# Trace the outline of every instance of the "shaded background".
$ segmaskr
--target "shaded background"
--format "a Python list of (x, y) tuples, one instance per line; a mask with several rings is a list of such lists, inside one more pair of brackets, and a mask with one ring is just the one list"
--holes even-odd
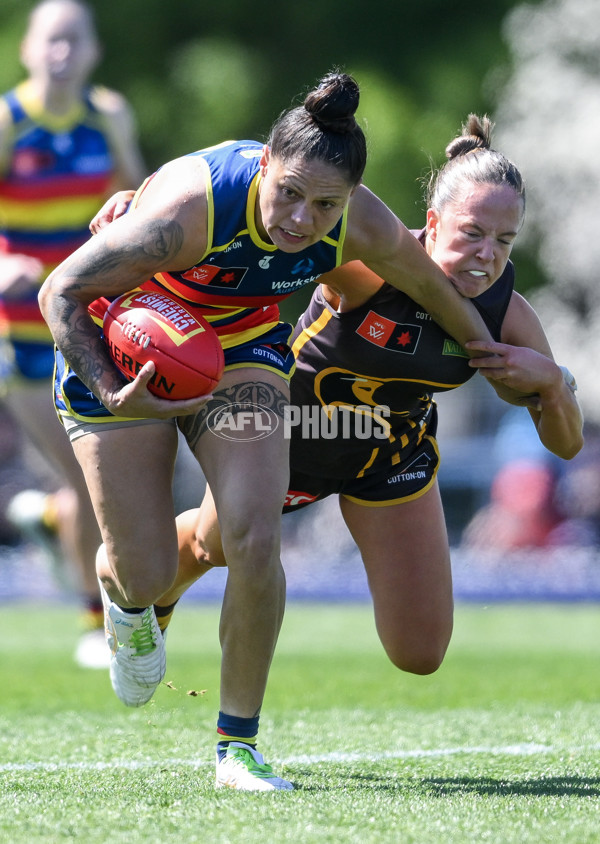
[[(224, 0), (214, 5), (178, 0), (97, 0), (94, 6), (105, 53), (95, 79), (124, 93), (136, 110), (142, 147), (150, 171), (172, 157), (233, 137), (265, 138), (275, 117), (335, 66), (355, 75), (361, 86), (359, 117), (366, 130), (371, 154), (364, 181), (413, 229), (424, 223), (423, 183), (470, 111), (489, 114), (496, 122), (495, 145), (518, 163), (528, 187), (528, 222), (512, 257), (517, 267), (517, 287), (539, 310), (558, 360), (576, 373), (590, 436), (574, 467), (541, 454), (527, 411), (502, 404), (482, 378), (475, 377), (465, 388), (440, 397), (442, 466), (440, 476), (452, 547), (459, 550), (468, 521), (491, 499), (492, 483), (510, 455), (550, 467), (563, 520), (584, 522), (588, 533), (564, 533), (555, 545), (585, 547), (577, 594), (594, 594), (599, 515), (594, 486), (600, 476), (595, 428), (600, 420), (600, 390), (596, 379), (600, 298), (597, 285), (600, 176), (600, 5), (597, 0), (543, 0), (531, 3), (492, 0), (480, 5), (462, 0), (422, 0), (415, 4), (355, 0), (273, 5), (262, 0)], [(284, 521), (289, 572), (308, 566), (307, 582), (314, 587), (319, 559), (336, 566), (355, 554), (333, 500)], [(20, 0), (0, 0), (0, 89), (7, 90), (24, 76), (17, 60), (28, 4)], [(193, 506), (203, 482), (191, 465), (181, 487), (180, 506)], [(476, 563), (455, 550), (458, 590), (468, 593)], [(286, 300), (281, 312), (293, 322), (311, 294), (308, 289)], [(565, 553), (555, 556), (553, 582), (573, 581), (561, 576)], [(528, 506), (520, 496), (530, 490), (522, 484), (513, 495), (516, 508)], [(7, 487), (27, 481), (18, 466)], [(14, 458), (14, 445), (5, 437), (0, 449)], [(459, 574), (465, 558), (465, 587)]]

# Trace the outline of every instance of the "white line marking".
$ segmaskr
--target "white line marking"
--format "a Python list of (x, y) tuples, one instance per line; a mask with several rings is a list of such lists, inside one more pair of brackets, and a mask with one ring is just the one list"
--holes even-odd
[[(311, 754), (291, 756), (276, 761), (287, 764), (314, 764), (328, 762), (338, 763), (375, 762), (398, 759), (440, 758), (459, 755), (528, 756), (563, 752), (567, 751), (572, 753), (600, 751), (600, 744), (593, 744), (575, 747), (561, 747), (530, 743), (504, 746), (482, 746), (386, 751), (380, 753), (346, 752), (334, 752), (316, 755)], [(49, 762), (35, 761), (20, 763), (5, 763), (0, 765), (0, 772), (56, 771), (69, 770), (96, 771), (122, 769), (133, 770), (161, 767), (184, 767), (200, 769), (212, 766), (213, 762), (202, 759), (117, 760), (85, 762)]]

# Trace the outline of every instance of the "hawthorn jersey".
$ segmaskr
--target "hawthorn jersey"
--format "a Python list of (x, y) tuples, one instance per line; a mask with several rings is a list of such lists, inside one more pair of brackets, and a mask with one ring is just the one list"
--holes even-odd
[[(0, 153), (0, 229), (0, 250), (6, 253), (19, 253), (37, 258), (45, 265), (44, 277), (91, 236), (87, 226), (107, 195), (115, 167), (103, 116), (94, 104), (99, 89), (91, 87), (75, 110), (60, 118), (46, 112), (34, 94), (28, 81), (3, 96), (0, 106), (10, 114), (10, 127)], [(35, 290), (24, 300), (0, 299), (0, 331), (14, 341), (52, 346), (52, 337), (40, 313)]]
[[(344, 313), (336, 312), (326, 300), (320, 286), (315, 292), (305, 313), (300, 317), (292, 339), (297, 368), (291, 382), (291, 402), (293, 406), (317, 406), (330, 420), (337, 413), (337, 437), (313, 439), (302, 435), (301, 425), (291, 428), (291, 468), (306, 475), (315, 474), (321, 478), (344, 479), (360, 478), (410, 465), (410, 457), (427, 437), (435, 437), (437, 418), (434, 393), (459, 387), (474, 375), (476, 370), (468, 366), (468, 355), (459, 344), (443, 331), (419, 305), (405, 294), (386, 283), (362, 306)], [(514, 267), (509, 262), (502, 277), (484, 293), (473, 301), (495, 340), (499, 340), (501, 327), (514, 286)], [(370, 426), (342, 423), (342, 413), (370, 415)], [(372, 429), (373, 436), (364, 437)]]
[(202, 305), (202, 313), (219, 334), (224, 348), (253, 340), (267, 329), (275, 326), (279, 317), (278, 302), (310, 283), (340, 263), (346, 225), (346, 210), (334, 229), (319, 242), (299, 253), (289, 254), (262, 239), (256, 227), (255, 212), (260, 181), (259, 163), (264, 145), (253, 141), (231, 141), (190, 154), (203, 162), (207, 185), (209, 216), (208, 246), (198, 263), (184, 272), (160, 273), (141, 287), (173, 292), (188, 304)]

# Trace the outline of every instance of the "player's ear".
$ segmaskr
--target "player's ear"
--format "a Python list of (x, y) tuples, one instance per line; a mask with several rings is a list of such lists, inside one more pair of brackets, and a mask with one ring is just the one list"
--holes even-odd
[(439, 217), (437, 213), (434, 209), (430, 208), (427, 210), (426, 221), (426, 235), (433, 243), (437, 238), (437, 232), (439, 224)]
[(268, 146), (264, 144), (263, 148), (259, 164), (260, 164), (260, 171), (261, 179), (265, 177), (270, 159), (270, 150)]

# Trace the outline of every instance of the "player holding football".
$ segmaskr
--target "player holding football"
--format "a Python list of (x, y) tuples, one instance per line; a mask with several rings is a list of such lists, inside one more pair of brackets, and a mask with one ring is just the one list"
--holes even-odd
[[(295, 328), (293, 348), (298, 363), (291, 381), (291, 405), (319, 411), (328, 406), (376, 416), (378, 405), (389, 407), (387, 435), (303, 439), (301, 427), (292, 427), (289, 492), (286, 513), (337, 492), (342, 515), (361, 553), (373, 602), (377, 631), (389, 659), (400, 669), (418, 674), (430, 674), (441, 665), (452, 633), (453, 607), (450, 554), (437, 478), (439, 457), (436, 439), (437, 411), (433, 393), (458, 387), (479, 369), (503, 400), (527, 406), (542, 443), (563, 460), (573, 458), (582, 447), (582, 417), (574, 392), (573, 377), (555, 363), (537, 314), (513, 288), (514, 268), (508, 257), (524, 218), (525, 196), (521, 175), (513, 163), (490, 148), (491, 122), (471, 115), (462, 134), (447, 146), (448, 161), (434, 176), (427, 195), (427, 226), (415, 235), (463, 295), (473, 299), (496, 342), (468, 344), (490, 355), (471, 361), (408, 295), (392, 288), (358, 261), (326, 273)], [(179, 596), (212, 565), (226, 564), (213, 505), (208, 491), (201, 509), (183, 513), (177, 518), (181, 564), (176, 582), (157, 607), (163, 628)]]
[[(366, 162), (366, 140), (354, 117), (359, 97), (358, 85), (347, 74), (333, 73), (324, 78), (300, 106), (284, 113), (273, 126), (268, 143), (228, 142), (165, 164), (140, 190), (130, 211), (100, 232), (52, 272), (40, 291), (40, 305), (57, 344), (56, 403), (87, 481), (106, 550), (98, 559), (98, 572), (105, 591), (107, 629), (113, 650), (111, 677), (116, 694), (128, 706), (145, 704), (165, 673), (165, 649), (152, 604), (170, 589), (177, 572), (177, 538), (171, 498), (171, 478), (177, 445), (176, 416), (211, 488), (229, 568), (220, 624), (222, 653), (221, 702), (217, 725), (217, 784), (247, 790), (291, 789), (291, 784), (275, 775), (254, 747), (269, 668), (284, 612), (285, 580), (280, 561), (280, 516), (288, 485), (288, 445), (281, 425), (269, 438), (259, 438), (248, 416), (236, 439), (223, 440), (210, 432), (210, 412), (226, 405), (234, 415), (255, 403), (281, 416), (289, 400), (288, 381), (294, 361), (288, 342), (291, 327), (278, 321), (277, 301), (339, 265), (356, 259), (419, 302), (460, 344), (492, 339), (474, 305), (460, 295), (396, 216), (360, 182)], [(173, 293), (186, 305), (199, 305), (222, 339), (227, 370), (212, 397), (170, 402), (154, 396), (145, 388), (154, 368), (147, 363), (133, 383), (124, 383), (87, 308), (98, 297), (114, 297), (136, 286)]]
[(80, 0), (44, 0), (31, 10), (20, 56), (29, 77), (0, 99), (0, 327), (4, 356), (11, 359), (11, 368), (1, 387), (7, 408), (41, 455), (58, 472), (59, 494), (49, 495), (25, 490), (9, 503), (8, 514), (17, 526), (40, 537), (60, 536), (60, 555), (76, 567), (77, 584), (83, 592), (84, 630), (77, 645), (76, 660), (81, 666), (106, 668), (110, 656), (104, 639), (102, 606), (95, 571), (95, 555), (100, 535), (86, 485), (65, 433), (57, 421), (49, 391), (54, 365), (54, 341), (39, 311), (37, 297), (41, 283), (50, 270), (89, 238), (88, 222), (98, 205), (117, 188), (138, 187), (145, 175), (129, 105), (119, 93), (87, 82), (101, 55), (91, 7)]

